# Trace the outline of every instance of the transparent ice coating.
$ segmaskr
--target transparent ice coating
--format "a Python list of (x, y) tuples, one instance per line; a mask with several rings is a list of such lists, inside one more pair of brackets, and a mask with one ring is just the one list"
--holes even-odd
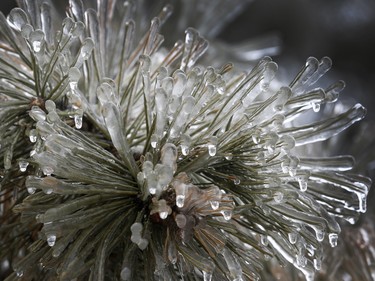
[[(352, 156), (328, 156), (311, 153), (308, 145), (329, 139), (364, 117), (365, 109), (359, 104), (335, 114), (327, 111), (326, 103), (333, 109), (344, 84), (341, 80), (323, 89), (315, 84), (331, 67), (331, 60), (310, 58), (290, 84), (277, 80), (277, 64), (266, 56), (251, 71), (240, 73), (232, 72), (233, 65), (225, 64), (220, 68), (199, 65), (199, 59), (207, 48), (207, 41), (194, 29), (188, 29), (184, 40), (179, 41), (169, 49), (160, 49), (164, 37), (159, 33), (171, 11), (170, 6), (165, 7), (155, 19), (145, 21), (136, 11), (142, 2), (100, 1), (89, 10), (82, 1), (70, 0), (66, 17), (62, 22), (56, 22), (54, 6), (51, 1), (20, 1), (21, 9), (14, 9), (7, 18), (0, 14), (0, 30), (5, 43), (0, 45), (1, 102), (10, 108), (0, 113), (1, 156), (6, 173), (19, 173), (25, 180), (24, 196), (14, 208), (22, 223), (37, 222), (43, 225), (29, 253), (13, 266), (18, 275), (26, 274), (30, 265), (41, 262), (64, 280), (73, 280), (86, 273), (99, 280), (111, 272), (117, 272), (123, 280), (146, 280), (145, 275), (157, 279), (161, 276), (174, 280), (189, 273), (202, 280), (258, 278), (265, 257), (275, 256), (283, 262), (291, 264), (303, 273), (307, 280), (313, 280), (314, 272), (322, 267), (323, 243), (333, 246), (340, 245), (340, 228), (337, 217), (352, 223), (366, 210), (366, 199), (371, 183), (367, 178), (347, 173), (355, 166)], [(117, 254), (121, 264), (108, 263)], [(21, 155), (13, 152), (24, 146), (26, 152)], [(10, 192), (10, 185), (4, 176), (5, 190)], [(24, 116), (23, 120), (14, 121), (15, 116)], [(211, 16), (201, 20), (209, 23)], [(303, 119), (313, 113), (313, 119)]]

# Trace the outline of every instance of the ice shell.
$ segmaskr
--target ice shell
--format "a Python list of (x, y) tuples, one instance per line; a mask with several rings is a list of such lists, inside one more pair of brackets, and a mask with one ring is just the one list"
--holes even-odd
[(21, 31), (23, 26), (28, 23), (28, 21), (26, 13), (20, 8), (16, 8), (12, 9), (7, 18), (8, 24), (13, 28), (19, 31)]

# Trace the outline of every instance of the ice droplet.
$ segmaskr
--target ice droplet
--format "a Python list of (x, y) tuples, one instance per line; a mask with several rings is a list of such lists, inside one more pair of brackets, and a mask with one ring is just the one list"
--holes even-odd
[(222, 210), (221, 212), (225, 220), (227, 220), (227, 221), (231, 219), (232, 215), (232, 210)]
[(34, 194), (36, 190), (36, 188), (32, 187), (27, 187), (27, 190), (29, 194)]
[(225, 157), (226, 161), (227, 159), (228, 161), (233, 159), (233, 155), (229, 153), (229, 155), (228, 153)]
[(241, 180), (237, 177), (235, 177), (233, 181), (233, 182), (235, 185), (239, 185), (241, 182)]
[(318, 103), (313, 103), (312, 106), (313, 111), (315, 112), (319, 112), (321, 107), (322, 106)]
[(212, 136), (209, 141), (208, 146), (207, 144), (208, 150), (208, 152), (210, 156), (215, 156), (217, 152), (217, 146), (218, 140), (216, 136)]
[(36, 30), (30, 34), (30, 40), (32, 47), (32, 48), (35, 53), (39, 53), (41, 51), (44, 39), (45, 36), (43, 31), (41, 30)]
[(150, 143), (152, 148), (156, 148), (157, 147), (158, 137), (156, 134), (152, 134)]
[(161, 219), (166, 219), (168, 216), (168, 212), (164, 211), (160, 212), (159, 211), (159, 215)]
[(81, 74), (80, 70), (76, 67), (73, 67), (69, 69), (69, 84), (70, 88), (72, 91), (76, 91), (77, 90), (78, 82), (81, 76)]
[(83, 116), (80, 114), (75, 114), (74, 117), (75, 128), (77, 129), (81, 129), (83, 124)]
[(182, 208), (184, 206), (185, 196), (186, 195), (177, 195), (176, 198), (176, 203), (177, 207)]
[(33, 130), (30, 130), (29, 134), (29, 138), (30, 142), (35, 143), (37, 140), (37, 131), (35, 129), (31, 129)]
[(25, 172), (29, 164), (29, 162), (25, 161), (21, 160), (23, 161), (19, 161), (19, 167), (21, 172)]
[(53, 247), (55, 245), (56, 239), (56, 235), (47, 235), (47, 242), (50, 247)]
[(211, 208), (214, 210), (217, 210), (219, 207), (219, 201), (213, 200), (214, 201), (210, 201)]
[(21, 270), (16, 272), (17, 277), (22, 277), (24, 274), (25, 273)]
[(209, 144), (208, 147), (208, 152), (210, 156), (215, 156), (216, 154), (216, 146), (211, 144)]
[(338, 234), (334, 233), (330, 233), (328, 236), (329, 238), (329, 242), (331, 246), (331, 247), (335, 247), (337, 246), (338, 238)]
[(45, 103), (45, 107), (48, 112), (56, 111), (56, 104), (51, 100), (47, 100)]
[(154, 195), (155, 193), (156, 195), (156, 189), (157, 191), (156, 187), (149, 187), (149, 190), (150, 194)]

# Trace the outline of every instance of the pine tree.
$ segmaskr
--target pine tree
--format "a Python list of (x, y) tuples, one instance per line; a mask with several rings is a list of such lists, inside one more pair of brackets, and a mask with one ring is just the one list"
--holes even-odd
[(276, 80), (278, 65), (266, 56), (247, 72), (237, 71), (233, 65), (218, 58), (215, 67), (198, 62), (208, 48), (208, 42), (194, 28), (186, 28), (185, 40), (176, 42), (171, 48), (163, 47), (162, 28), (173, 10), (168, 4), (153, 19), (149, 17), (143, 2), (98, 1), (97, 5), (77, 0), (70, 0), (65, 19), (51, 1), (24, 0), (6, 17), (0, 13), (1, 40), (0, 47), (0, 161), (1, 171), (0, 216), (0, 276), (12, 280), (256, 280), (276, 276), (279, 264), (294, 268), (292, 275), (312, 281), (321, 267), (327, 246), (336, 247), (343, 221), (353, 225), (366, 208), (366, 198), (371, 182), (366, 177), (350, 172), (355, 160), (348, 155), (329, 156), (319, 151), (320, 143), (336, 135), (364, 117), (366, 110), (359, 104), (337, 114), (332, 108), (345, 84), (341, 80), (325, 87), (315, 85), (331, 66), (330, 58), (309, 58), (294, 80), (286, 83)]

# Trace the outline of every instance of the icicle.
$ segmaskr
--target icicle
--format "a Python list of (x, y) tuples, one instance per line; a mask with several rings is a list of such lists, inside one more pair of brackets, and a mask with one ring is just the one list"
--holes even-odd
[(268, 90), (270, 83), (275, 76), (276, 72), (277, 72), (278, 66), (275, 62), (271, 61), (266, 64), (263, 75), (263, 79), (261, 85), (262, 90), (266, 91), (267, 90)]
[(176, 146), (174, 144), (170, 143), (166, 143), (162, 148), (161, 151), (161, 155), (160, 159), (162, 164), (168, 166), (172, 168), (174, 174), (175, 170), (176, 172), (177, 166), (177, 162), (176, 164), (177, 159), (177, 155), (178, 155)]
[(81, 109), (77, 109), (79, 110), (76, 110), (74, 114), (74, 118), (75, 128), (77, 129), (81, 129), (83, 124), (83, 110)]
[(293, 130), (289, 132), (296, 140), (296, 146), (299, 146), (320, 141), (323, 141), (332, 137), (338, 134), (356, 122), (364, 118), (366, 110), (361, 104), (357, 104), (346, 112), (331, 118), (327, 121), (321, 121), (298, 127), (293, 128)]
[(173, 74), (174, 83), (173, 87), (172, 96), (174, 97), (178, 97), (182, 96), (186, 87), (187, 79), (186, 75), (185, 74), (182, 70), (178, 69)]
[(83, 42), (80, 50), (80, 54), (74, 66), (74, 67), (79, 68), (81, 67), (84, 61), (89, 59), (89, 57), (90, 57), (95, 45), (94, 41), (90, 38), (86, 38)]
[(158, 136), (156, 134), (152, 134), (151, 137), (150, 141), (151, 147), (155, 149), (157, 147), (158, 141)]
[(186, 31), (184, 51), (180, 69), (185, 71), (188, 69), (192, 67), (202, 54), (206, 51), (208, 47), (208, 43), (206, 40), (199, 36), (199, 34), (196, 30), (192, 28), (188, 28)]
[(337, 81), (326, 89), (325, 92), (325, 102), (330, 103), (336, 102), (338, 98), (339, 94), (345, 87), (345, 82), (343, 81)]

